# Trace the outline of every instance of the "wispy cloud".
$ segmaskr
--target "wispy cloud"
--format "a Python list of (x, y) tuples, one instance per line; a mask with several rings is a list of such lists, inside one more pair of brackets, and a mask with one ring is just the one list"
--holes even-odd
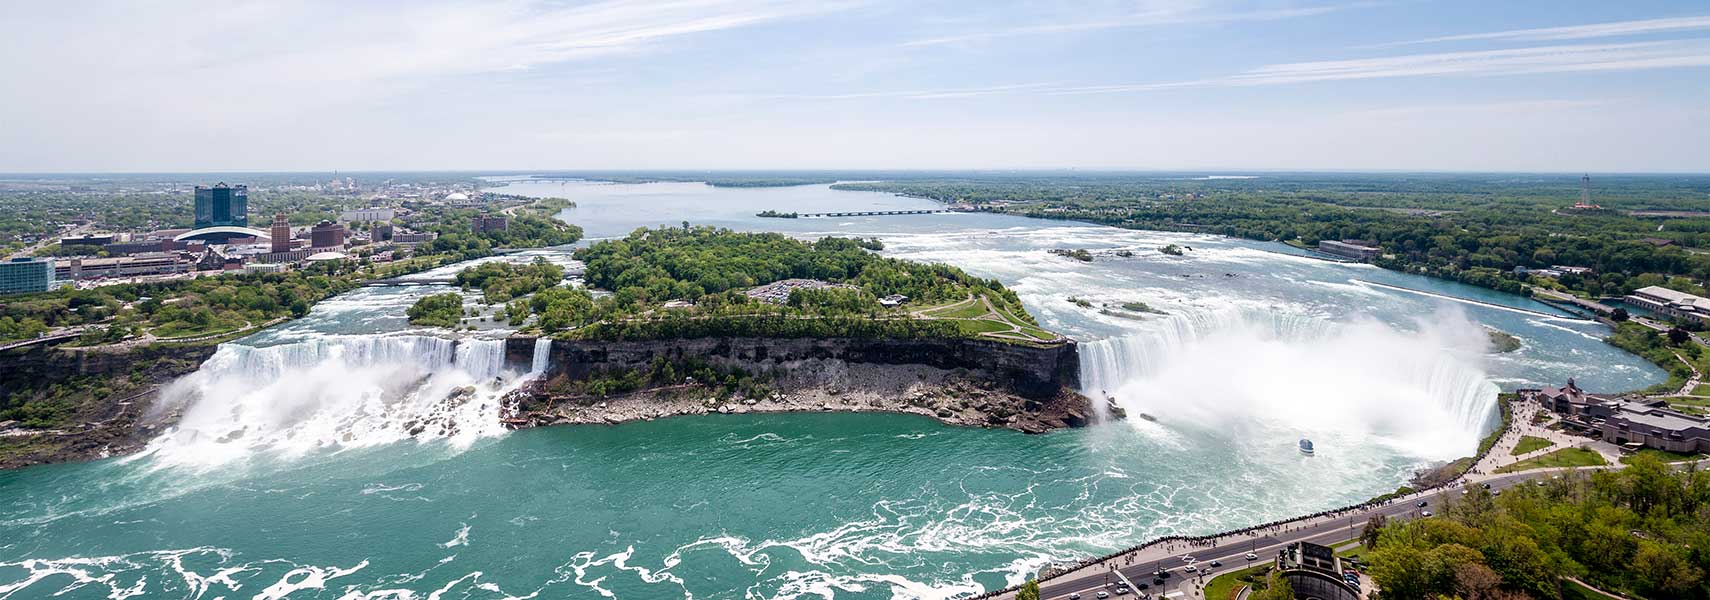
[(1194, 87), (1216, 87), (1261, 86), (1391, 78), (1443, 76), (1506, 76), (1549, 73), (1646, 70), (1710, 66), (1710, 42), (1693, 40), (1618, 44), (1559, 45), (1499, 50), (1420, 54), (1378, 58), (1287, 63), (1266, 66), (1225, 77), (1175, 82), (1084, 86), (1061, 88), (1048, 92), (1058, 94), (1089, 94), (1135, 92)]
[(1351, 111), (1343, 114), (1348, 116), (1378, 119), (1408, 118), (1421, 116), (1456, 115), (1539, 114), (1538, 113), (1589, 109), (1607, 106), (1614, 102), (1610, 99), (1532, 99), (1492, 102), (1481, 102), (1450, 104), (1434, 104), (1386, 107)]
[(1392, 46), (1463, 41), (1562, 41), (1702, 30), (1710, 29), (1710, 16), (1679, 17), (1624, 21), (1571, 26), (1523, 29), (1436, 37), (1379, 45)]
[(1419, 54), (1377, 58), (1285, 63), (1264, 66), (1229, 76), (1169, 82), (1090, 85), (1066, 85), (1050, 83), (1027, 83), (951, 89), (864, 92), (812, 95), (771, 94), (758, 97), (778, 99), (815, 99), (830, 100), (880, 98), (932, 100), (1001, 95), (1081, 95), (1135, 93), (1188, 88), (1268, 86), (1393, 78), (1457, 76), (1508, 76), (1552, 73), (1651, 70), (1710, 66), (1710, 39), (1616, 44), (1555, 45), (1515, 49)]
[(1197, 3), (1175, 4), (1102, 18), (1012, 27), (1001, 27), (912, 40), (904, 43), (905, 47), (937, 46), (1022, 36), (1074, 33), (1091, 31), (1152, 26), (1247, 21), (1266, 21), (1315, 16), (1353, 8), (1372, 6), (1373, 2), (1354, 3), (1271, 9), (1257, 9), (1241, 11), (1205, 11)]
[(1063, 88), (1061, 83), (1029, 83), (980, 87), (877, 91), (821, 94), (751, 94), (741, 95), (740, 99), (755, 100), (851, 100), (882, 98), (923, 100), (950, 99), (1012, 94), (1030, 91), (1050, 91)]

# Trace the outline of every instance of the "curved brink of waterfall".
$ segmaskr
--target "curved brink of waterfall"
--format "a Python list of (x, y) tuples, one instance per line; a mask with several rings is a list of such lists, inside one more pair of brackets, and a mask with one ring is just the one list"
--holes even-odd
[(169, 463), (220, 464), (263, 451), (291, 456), (317, 451), (376, 445), (407, 439), (447, 440), (462, 448), (482, 437), (502, 433), (500, 414), (502, 396), (528, 377), (506, 371), (503, 340), (445, 338), (425, 335), (331, 336), (271, 346), (224, 344), (197, 371), (174, 382), (162, 392), (161, 410), (182, 411), (177, 425), (150, 442), (147, 454)]
[[(1170, 315), (1144, 323), (1145, 329), (1119, 337), (1080, 344), (1083, 392), (1095, 399), (1114, 397), (1136, 427), (1196, 428), (1222, 436), (1238, 436), (1245, 442), (1292, 446), (1298, 436), (1375, 439), (1420, 459), (1443, 460), (1472, 454), (1482, 436), (1496, 425), (1497, 387), (1486, 378), (1482, 365), (1484, 332), (1458, 312), (1450, 311), (1422, 319), (1405, 331), (1369, 319), (1339, 324), (1319, 318), (1236, 309)], [(1147, 426), (1142, 414), (1158, 421)]]

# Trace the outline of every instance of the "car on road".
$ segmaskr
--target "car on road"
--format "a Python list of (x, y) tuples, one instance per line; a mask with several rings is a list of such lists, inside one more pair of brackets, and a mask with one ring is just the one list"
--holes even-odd
[(1190, 564), (1183, 569), (1189, 573), (1196, 573), (1199, 569), (1194, 565)]
[(1072, 593), (1068, 596), (1068, 600), (1081, 600), (1081, 595), (1078, 593)]
[(1222, 562), (1214, 560), (1209, 563), (1210, 567), (1214, 568), (1218, 568), (1222, 567)]
[(1101, 600), (1109, 598), (1109, 593), (1103, 591), (1099, 591), (1095, 596)]
[(1145, 590), (1150, 587), (1148, 583), (1144, 582), (1137, 583), (1137, 589), (1141, 590)]
[(1245, 559), (1249, 561), (1257, 560), (1258, 556), (1254, 553), (1250, 552), (1245, 555)]
[(1417, 507), (1421, 507), (1422, 508), (1427, 506), (1428, 502), (1425, 500), (1420, 500), (1416, 505)]
[(1162, 586), (1165, 585), (1165, 581), (1162, 577), (1152, 579), (1154, 585)]
[(1432, 512), (1428, 510), (1421, 512), (1421, 515), (1428, 518), (1433, 516)]
[(1119, 596), (1126, 595), (1130, 593), (1130, 589), (1125, 586), (1120, 586), (1115, 589), (1115, 594)]

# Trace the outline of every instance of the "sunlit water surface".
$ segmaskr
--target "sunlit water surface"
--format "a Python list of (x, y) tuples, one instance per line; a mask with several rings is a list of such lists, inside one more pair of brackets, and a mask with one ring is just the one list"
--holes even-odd
[[(671, 419), (609, 427), (558, 427), (506, 433), (495, 425), (499, 396), (528, 375), (502, 366), (495, 333), (452, 340), (407, 327), (402, 309), (437, 286), (362, 289), (318, 305), (309, 317), (230, 345), (167, 394), (188, 407), (183, 426), (137, 457), (0, 472), (0, 598), (184, 597), (189, 598), (945, 598), (1010, 584), (1048, 563), (1072, 561), (1168, 534), (1213, 532), (1352, 503), (1393, 489), (1423, 465), (1468, 454), (1493, 423), (1495, 390), (1577, 379), (1591, 390), (1625, 390), (1661, 381), (1662, 372), (1599, 341), (1605, 330), (1523, 298), (1364, 266), (1325, 262), (1278, 244), (989, 215), (953, 214), (832, 219), (760, 219), (759, 210), (810, 212), (935, 208), (929, 201), (815, 186), (744, 190), (675, 183), (630, 185), (515, 181), (501, 192), (575, 199), (564, 217), (598, 239), (625, 235), (636, 227), (693, 223), (812, 237), (831, 234), (881, 237), (888, 256), (951, 263), (1011, 285), (1044, 325), (1080, 340), (1085, 391), (1154, 417), (1038, 436), (945, 427), (925, 419), (890, 415), (753, 415)], [(1519, 336), (1523, 349), (1492, 357), (1481, 348), (1486, 326)], [(1140, 300), (1164, 314), (1105, 314), (1100, 306)], [(1099, 255), (1091, 264), (1049, 255), (1052, 248), (1086, 248)], [(564, 248), (503, 258), (571, 263)], [(1293, 447), (1300, 436), (1317, 441), (1318, 456), (1303, 458)], [(465, 386), (476, 391), (454, 407), (440, 400)], [(1172, 243), (1192, 248), (1179, 258), (1157, 251)], [(1096, 304), (1088, 310), (1066, 300), (1072, 295)]]

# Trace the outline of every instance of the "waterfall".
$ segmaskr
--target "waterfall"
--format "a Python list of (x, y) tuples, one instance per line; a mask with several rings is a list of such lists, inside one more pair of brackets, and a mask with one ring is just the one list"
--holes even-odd
[(444, 439), (463, 447), (479, 438), (504, 432), (499, 420), (500, 398), (523, 379), (505, 371), (503, 340), (473, 339), (456, 340), (424, 335), (328, 336), (270, 346), (224, 344), (197, 371), (171, 384), (162, 393), (161, 409), (183, 411), (179, 424), (150, 443), (150, 454), (176, 463), (219, 464), (263, 450), (290, 455), (395, 442), (404, 439)]
[(547, 337), (542, 337), (536, 339), (534, 344), (530, 376), (538, 378), (546, 373), (550, 365), (550, 352), (552, 344), (552, 340)]
[(1469, 454), (1496, 419), (1496, 386), (1487, 380), (1481, 366), (1484, 332), (1455, 311), (1417, 322), (1417, 330), (1405, 331), (1367, 319), (1342, 324), (1312, 317), (1229, 309), (1176, 315), (1147, 322), (1145, 330), (1081, 344), (1082, 390), (1091, 398), (1113, 397), (1133, 418), (1143, 413), (1171, 426), (1190, 426), (1247, 436), (1272, 435), (1284, 438), (1307, 435), (1373, 435), (1414, 455), (1435, 459)]

